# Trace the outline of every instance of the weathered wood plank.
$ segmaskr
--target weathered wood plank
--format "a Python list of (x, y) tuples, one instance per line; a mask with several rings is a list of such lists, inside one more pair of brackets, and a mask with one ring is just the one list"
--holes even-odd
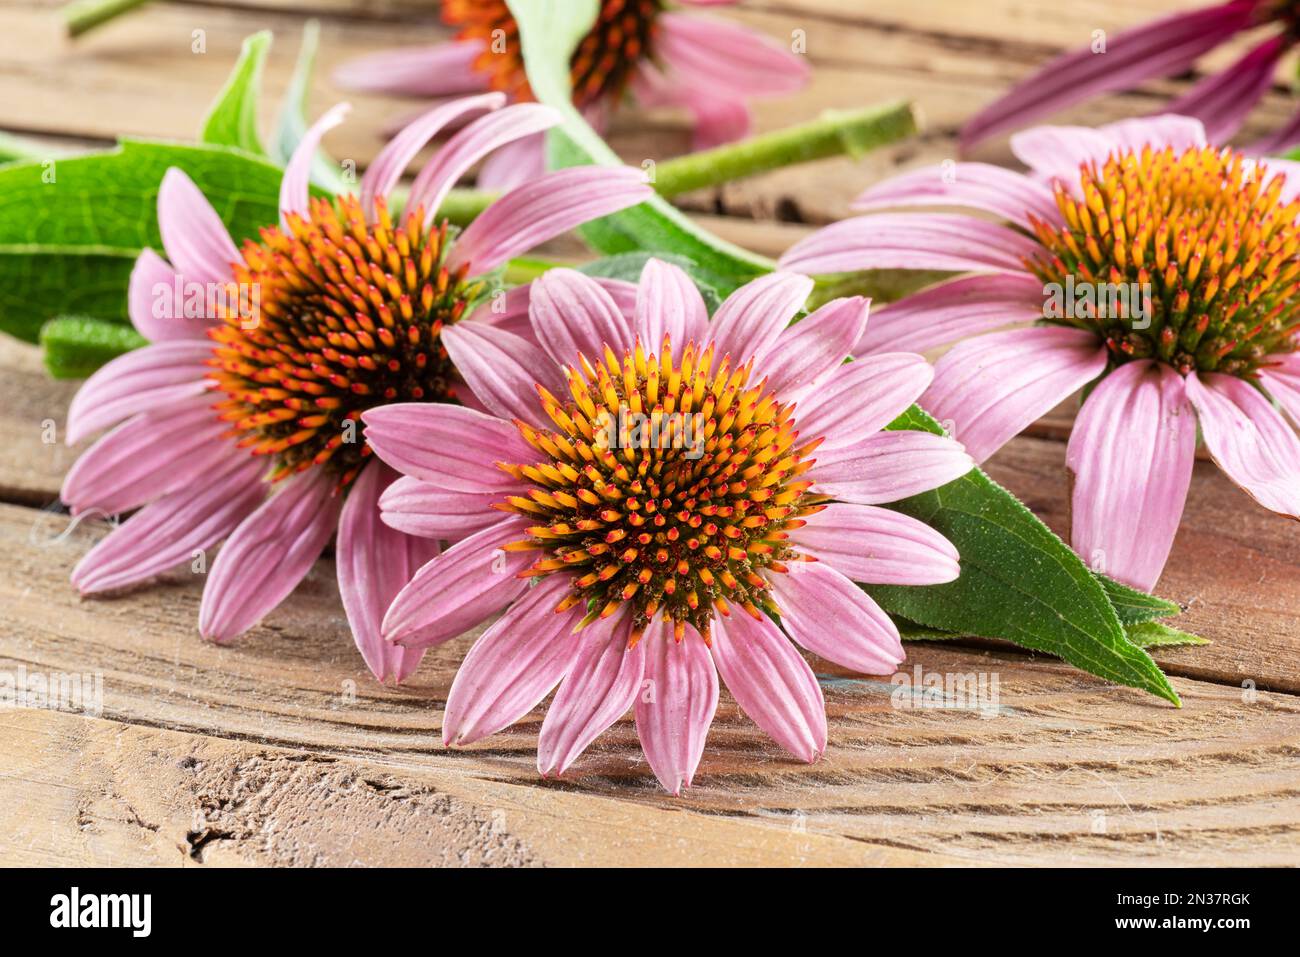
[[(1300, 541), (1294, 522), (1260, 508), (1208, 461), (1198, 462), (1181, 530), (1157, 592), (1189, 607), (1179, 624), (1211, 640), (1211, 646), (1162, 650), (1155, 657), (1172, 672), (1235, 684), (1251, 679), (1260, 687), (1300, 693)], [(80, 450), (45, 441), (51, 420), (60, 439), (73, 384), (45, 379), (33, 346), (0, 340), (0, 421), (11, 441), (9, 452), (0, 458), (0, 497), (38, 506), (55, 505), (64, 474)], [(1059, 441), (1025, 437), (1014, 441), (992, 459), (987, 469), (1059, 534), (1068, 535), (1068, 487), (1062, 438), (1068, 434), (1068, 405), (1038, 424), (1038, 432)], [(7, 530), (15, 545), (58, 535), (62, 520), (56, 514), (45, 514), (39, 531)], [(772, 224), (751, 224), (757, 233)]]
[[(757, 128), (777, 128), (829, 108), (848, 108), (899, 97), (917, 101), (929, 125), (921, 138), (873, 154), (859, 163), (838, 159), (817, 164), (816, 171), (786, 170), (680, 200), (685, 206), (749, 216), (822, 222), (845, 216), (849, 200), (868, 185), (898, 169), (954, 157), (953, 135), (959, 124), (1033, 66), (1065, 46), (1084, 42), (1097, 27), (1114, 30), (1180, 4), (1169, 0), (1134, 6), (1114, 2), (1091, 4), (1070, 13), (1004, 0), (979, 5), (979, 12), (953, 13), (952, 4), (932, 0), (845, 9), (837, 3), (756, 5), (725, 12), (780, 38), (803, 29), (815, 71), (810, 87), (800, 95), (756, 104)], [(302, 12), (323, 10), (322, 46), (315, 102), (317, 109), (346, 96), (358, 106), (348, 124), (331, 134), (331, 151), (364, 164), (380, 145), (383, 126), (412, 108), (410, 103), (345, 93), (331, 85), (327, 73), (345, 58), (395, 45), (432, 41), (445, 34), (433, 11), (380, 3), (343, 17), (332, 3), (253, 4), (254, 10), (220, 6), (157, 4), (145, 13), (110, 24), (72, 46), (60, 35), (54, 9), (12, 0), (0, 8), (0, 24), (15, 41), (13, 58), (0, 65), (0, 128), (111, 138), (120, 133), (188, 139), (232, 64), (242, 38), (257, 29), (272, 28), (278, 36), (265, 73), (268, 102), (275, 103), (287, 84)], [(633, 122), (625, 116), (616, 121), (611, 141), (632, 162), (680, 153), (687, 143), (680, 116), (657, 110)], [(1138, 93), (1113, 96), (1063, 114), (1059, 120), (1094, 124), (1149, 112), (1187, 84), (1182, 80), (1153, 82)], [(1260, 106), (1244, 135), (1250, 137), (1285, 120), (1295, 105), (1280, 89)], [(1241, 49), (1244, 39), (1205, 59), (1210, 68), (1229, 62)], [(981, 158), (1009, 161), (1004, 141), (981, 150)], [(192, 53), (192, 31), (205, 31), (206, 53)], [(158, 83), (166, 82), (167, 96), (158, 96)]]
[(37, 347), (0, 334), (0, 431), (5, 437), (5, 448), (0, 457), (0, 500), (42, 506), (56, 502), (63, 478), (86, 444), (68, 447), (63, 440), (63, 428), (69, 404), (80, 382), (51, 380), (45, 370)]
[(262, 746), (51, 711), (0, 711), (0, 856), (8, 865), (173, 866), (613, 866), (888, 865), (957, 862), (943, 855), (880, 846), (813, 829), (799, 832), (762, 817), (725, 818), (625, 803), (608, 797), (534, 788), (461, 773), (387, 767), (382, 763)]
[[(849, 837), (871, 849), (895, 848), (974, 862), (1109, 862), (1153, 857), (1176, 862), (1300, 861), (1296, 760), (1300, 752), (1300, 700), (1178, 678), (1182, 711), (1048, 661), (1005, 652), (913, 645), (907, 667), (941, 675), (983, 675), (998, 688), (986, 711), (894, 707), (894, 687), (885, 679), (856, 679), (819, 662), (831, 724), (831, 748), (816, 766), (789, 761), (725, 698), (694, 787), (680, 802), (660, 793), (639, 752), (630, 720), (618, 723), (561, 782), (537, 780), (533, 750), (542, 712), (469, 749), (445, 751), (437, 741), (447, 689), (470, 640), (464, 637), (431, 652), (408, 688), (381, 688), (366, 676), (348, 636), (326, 562), (287, 603), (233, 648), (202, 643), (194, 629), (201, 580), (186, 569), (163, 583), (109, 599), (79, 601), (65, 582), (67, 568), (102, 529), (83, 524), (60, 542), (29, 545), (32, 509), (0, 507), (0, 548), (13, 557), (0, 572), (0, 602), (8, 611), (0, 642), (0, 671), (102, 673), (104, 723), (80, 717), (3, 719), (0, 782), (16, 791), (1, 807), (57, 802), (56, 835), (32, 853), (58, 855), (116, 854), (121, 842), (77, 846), (62, 829), (72, 808), (81, 809), (108, 831), (114, 821), (145, 842), (129, 852), (178, 858), (177, 822), (193, 815), (193, 793), (221, 787), (255, 795), (249, 808), (236, 801), (230, 830), (254, 842), (253, 861), (306, 852), (262, 833), (265, 817), (296, 821), (295, 807), (320, 807), (323, 790), (340, 789), (348, 796), (325, 808), (321, 860), (338, 861), (338, 840), (371, 814), (397, 813), (364, 782), (380, 766), (399, 787), (418, 790), (416, 804), (443, 792), (490, 813), (504, 800), (548, 816), (531, 838), (506, 829), (540, 860), (570, 862), (597, 853), (599, 821), (630, 840), (647, 827), (642, 861), (671, 853), (706, 862), (725, 835), (698, 842), (717, 824), (765, 822), (787, 836), (753, 854), (781, 862), (804, 834)], [(551, 816), (572, 818), (561, 842), (536, 851)], [(202, 782), (175, 763), (189, 753), (220, 769)], [(376, 841), (403, 842), (414, 826), (397, 814)], [(427, 851), (443, 855), (461, 827), (454, 819)], [(167, 825), (156, 841), (136, 833), (135, 818)], [(286, 790), (292, 799), (273, 816), (264, 794)], [(378, 845), (361, 843), (353, 849), (365, 861)], [(670, 834), (673, 846), (655, 848), (653, 835)], [(681, 811), (660, 829), (656, 815)], [(310, 752), (305, 760), (274, 749)]]

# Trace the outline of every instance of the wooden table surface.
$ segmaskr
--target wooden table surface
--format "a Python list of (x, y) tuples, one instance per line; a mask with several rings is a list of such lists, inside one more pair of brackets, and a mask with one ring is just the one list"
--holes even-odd
[[(103, 673), (103, 715), (0, 708), (0, 864), (258, 865), (263, 864), (743, 864), (1300, 864), (1300, 538), (1296, 524), (1260, 509), (1207, 462), (1197, 463), (1186, 515), (1158, 593), (1188, 606), (1179, 623), (1213, 644), (1155, 653), (1185, 703), (1181, 710), (1038, 656), (978, 643), (911, 645), (906, 669), (996, 675), (1002, 704), (995, 714), (892, 708), (888, 679), (855, 679), (819, 661), (830, 721), (830, 750), (812, 767), (786, 759), (724, 696), (695, 785), (681, 800), (662, 794), (640, 753), (630, 718), (618, 722), (561, 781), (540, 782), (533, 756), (541, 712), (468, 750), (443, 750), (438, 733), (448, 687), (470, 635), (431, 652), (409, 686), (385, 689), (370, 679), (350, 639), (327, 559), (283, 606), (232, 648), (202, 643), (195, 626), (202, 580), (185, 570), (113, 599), (81, 600), (67, 582), (71, 566), (106, 529), (96, 521), (72, 525), (57, 506), (59, 483), (79, 450), (45, 442), (51, 420), (60, 431), (75, 384), (47, 380), (34, 347), (3, 339), (0, 358), (0, 671)], [(759, 127), (772, 129), (823, 110), (903, 97), (917, 101), (927, 125), (920, 137), (857, 163), (835, 160), (684, 198), (683, 204), (719, 232), (769, 255), (844, 212), (851, 196), (891, 171), (953, 156), (958, 123), (1051, 53), (1181, 5), (1173, 0), (773, 0), (726, 13), (778, 36), (805, 29), (815, 77), (803, 95), (758, 106)], [(324, 74), (352, 54), (441, 36), (431, 0), (234, 0), (157, 4), (70, 45), (63, 40), (51, 0), (0, 0), (0, 128), (73, 147), (106, 142), (119, 133), (190, 138), (246, 35), (265, 26), (277, 31), (265, 81), (273, 99), (285, 89), (304, 19), (322, 20), (322, 73), (313, 98), (317, 112), (342, 96)], [(1063, 412), (1005, 447), (988, 469), (1060, 533), (1066, 525)], [(353, 119), (330, 137), (330, 152), (364, 163), (379, 147), (378, 130), (411, 106), (377, 97), (354, 97)], [(612, 141), (631, 162), (681, 151), (687, 138), (676, 115), (616, 123)], [(1068, 118), (1090, 124), (1147, 112), (1191, 80), (1183, 77), (1071, 111)], [(1291, 107), (1279, 86), (1256, 114), (1254, 127), (1281, 122)], [(1004, 139), (983, 149), (981, 159), (1009, 161)], [(206, 53), (190, 52), (193, 30), (206, 31)], [(1206, 60), (1227, 63), (1241, 43)]]

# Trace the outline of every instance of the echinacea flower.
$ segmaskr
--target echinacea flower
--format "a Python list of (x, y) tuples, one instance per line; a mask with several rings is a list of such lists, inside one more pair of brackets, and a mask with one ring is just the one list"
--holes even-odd
[(470, 649), (450, 689), (443, 726), (445, 743), (467, 745), (517, 722), (559, 685), (539, 733), (538, 765), (542, 775), (561, 774), (596, 737), (633, 706), (642, 747), (658, 780), (673, 794), (691, 783), (717, 703), (718, 673), (748, 716), (791, 755), (813, 762), (826, 748), (827, 727), (821, 687), (795, 644), (858, 673), (889, 674), (904, 657), (895, 624), (855, 583), (934, 584), (958, 577), (958, 554), (945, 538), (918, 520), (880, 506), (952, 481), (973, 466), (960, 445), (945, 437), (914, 431), (880, 431), (922, 393), (932, 374), (923, 358), (899, 352), (843, 364), (868, 321), (866, 299), (833, 300), (786, 329), (812, 287), (805, 277), (776, 273), (739, 288), (709, 321), (700, 293), (680, 269), (651, 259), (642, 274), (630, 318), (596, 282), (569, 270), (552, 270), (533, 283), (530, 318), (537, 346), (520, 337), (449, 331), (465, 356), (459, 369), (487, 412), (453, 406), (397, 405), (366, 412), (367, 437), (381, 459), (405, 474), (380, 501), (387, 521), (460, 541), (419, 570), (384, 617), (385, 638), (419, 649), (446, 641), (506, 609)]
[[(582, 167), (547, 174), (504, 195), (458, 236), (434, 217), (446, 192), (465, 170), (491, 149), (557, 122), (556, 113), (535, 103), (503, 107), (505, 95), (491, 93), (442, 105), (419, 118), (382, 151), (360, 181), (359, 195), (309, 200), (308, 170), (322, 134), (342, 121), (345, 107), (335, 107), (311, 128), (285, 169), (280, 195), (281, 221), (239, 251), (201, 190), (178, 168), (166, 172), (158, 197), (159, 226), (169, 263), (146, 249), (130, 277), (129, 310), (134, 326), (153, 343), (111, 362), (86, 381), (68, 410), (68, 442), (116, 425), (82, 456), (67, 475), (61, 497), (75, 511), (138, 512), (87, 553), (71, 577), (82, 594), (123, 588), (194, 558), (225, 539), (205, 582), (198, 624), (204, 637), (223, 642), (245, 631), (282, 601), (304, 577), (337, 530), (338, 581), (349, 623), (366, 663), (380, 679), (407, 677), (421, 656), (380, 641), (381, 615), (406, 578), (438, 551), (438, 542), (401, 534), (379, 522), (378, 500), (393, 478), (357, 433), (360, 413), (386, 402), (445, 402), (460, 399), (464, 387), (442, 335), (452, 329), (485, 327), (495, 317), (491, 309), (475, 309), (492, 287), (485, 277), (514, 256), (585, 221), (642, 202), (651, 192), (635, 169)], [(447, 123), (476, 114), (417, 175), (402, 218), (391, 216), (386, 197), (417, 152)]]
[[(1231, 0), (1225, 3), (1167, 15), (1107, 38), (1102, 48), (1097, 41), (1054, 59), (965, 123), (959, 137), (964, 150), (999, 132), (1020, 127), (1048, 114), (1105, 93), (1131, 89), (1152, 78), (1176, 76), (1188, 70), (1203, 55), (1242, 32), (1265, 26), (1277, 28), (1230, 66), (1201, 80), (1162, 109), (1165, 114), (1191, 116), (1203, 122), (1210, 142), (1224, 143), (1240, 129), (1250, 111), (1271, 87), (1279, 60), (1300, 40), (1300, 11), (1292, 0)], [(1248, 148), (1251, 153), (1278, 152), (1300, 141), (1300, 111), (1287, 124)]]
[(1231, 150), (1208, 146), (1199, 120), (1173, 116), (1127, 121), (1097, 129), (1045, 127), (1014, 135), (1011, 148), (1031, 169), (1031, 176), (977, 163), (914, 171), (871, 188), (854, 203), (859, 210), (942, 205), (993, 214), (1008, 225), (947, 213), (888, 212), (840, 221), (796, 244), (782, 259), (783, 267), (815, 273), (875, 268), (921, 268), (976, 273), (931, 287), (884, 309), (857, 348), (860, 355), (884, 348), (924, 351), (962, 340), (938, 361), (934, 381), (920, 404), (951, 429), (979, 462), (1080, 388), (1086, 393), (1066, 450), (1072, 478), (1072, 545), (1094, 568), (1144, 590), (1153, 588), (1168, 557), (1190, 483), (1198, 431), (1217, 464), (1261, 505), (1290, 517), (1300, 517), (1300, 440), (1285, 415), (1300, 423), (1300, 255), (1300, 165), (1278, 160), (1257, 163)]
[[(727, 20), (673, 8), (661, 0), (602, 0), (597, 20), (572, 56), (571, 75), (574, 103), (594, 126), (603, 130), (607, 116), (629, 92), (641, 105), (680, 107), (693, 114), (696, 150), (742, 138), (750, 129), (749, 99), (793, 93), (805, 84), (809, 70), (803, 58), (762, 35)], [(432, 46), (384, 51), (344, 64), (335, 74), (336, 82), (354, 90), (422, 97), (438, 97), (488, 89), (502, 91), (518, 102), (534, 98), (525, 74), (517, 25), (504, 0), (441, 0), (442, 20), (460, 31), (453, 41)], [(505, 188), (543, 168), (541, 137), (529, 137), (486, 162), (477, 180), (482, 188)], [(719, 5), (737, 0), (697, 0), (693, 5)]]

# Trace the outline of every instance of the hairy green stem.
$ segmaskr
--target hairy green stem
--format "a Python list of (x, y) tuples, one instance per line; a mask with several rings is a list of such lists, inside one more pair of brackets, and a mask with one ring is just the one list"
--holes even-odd
[(63, 8), (63, 14), (69, 36), (76, 37), (136, 7), (143, 5), (149, 0), (75, 0)]
[(852, 111), (827, 110), (817, 119), (734, 143), (656, 163), (653, 186), (660, 195), (670, 197), (693, 190), (718, 185), (788, 166), (840, 155), (848, 155), (856, 159), (881, 146), (906, 138), (917, 131), (916, 115), (908, 102), (895, 102)]
[[(902, 139), (917, 131), (916, 116), (909, 102), (895, 102), (852, 111), (826, 111), (817, 119), (735, 143), (655, 163), (651, 184), (660, 195), (668, 198), (696, 189), (719, 185), (783, 167), (839, 155), (859, 157), (883, 145)], [(456, 188), (450, 192), (439, 213), (455, 225), (467, 225), (498, 197), (497, 193)]]

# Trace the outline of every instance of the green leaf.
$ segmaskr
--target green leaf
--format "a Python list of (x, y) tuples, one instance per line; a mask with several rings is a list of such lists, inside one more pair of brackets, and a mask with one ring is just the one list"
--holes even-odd
[(1100, 574), (1094, 573), (1105, 591), (1121, 622), (1126, 625), (1134, 625), (1160, 618), (1174, 617), (1182, 612), (1181, 607), (1175, 603), (1138, 590)]
[(710, 316), (722, 302), (717, 289), (718, 279), (699, 269), (695, 263), (684, 257), (669, 253), (631, 252), (606, 257), (578, 266), (578, 271), (591, 276), (622, 280), (637, 283), (647, 261), (653, 258), (678, 266), (688, 275), (699, 290)]
[(1199, 636), (1170, 626), (1160, 622), (1147, 621), (1128, 626), (1126, 630), (1130, 640), (1143, 648), (1184, 646), (1191, 645), (1209, 645), (1209, 641)]
[(36, 342), (43, 323), (52, 316), (63, 314), (85, 314), (120, 323), (127, 320), (127, 288), (136, 253), (112, 251), (96, 252), (94, 247), (44, 247), (0, 246), (0, 330), (28, 342)]
[(113, 151), (48, 162), (33, 161), (0, 167), (0, 330), (33, 342), (43, 322), (56, 316), (72, 314), (125, 321), (127, 281), (133, 261), (143, 248), (162, 249), (156, 218), (157, 192), (168, 167), (183, 169), (209, 199), (236, 241), (256, 237), (260, 228), (277, 222), (280, 170), (266, 160), (233, 148), (125, 140)]
[[(508, 5), (518, 25), (530, 85), (537, 99), (561, 112), (564, 122), (547, 133), (548, 165), (554, 168), (591, 164), (622, 165), (622, 161), (591, 128), (570, 102), (569, 67), (572, 52), (595, 21), (599, 3), (589, 0), (508, 0)], [(641, 204), (590, 223), (580, 229), (585, 240), (597, 251), (606, 255), (647, 250), (672, 252), (688, 259), (723, 282), (717, 290), (723, 297), (743, 283), (774, 268), (773, 262), (725, 241), (703, 229), (658, 196)]]
[[(309, 127), (307, 119), (311, 84), (319, 43), (319, 22), (313, 19), (305, 22), (298, 58), (278, 116), (273, 155), (281, 165), (286, 164)], [(312, 182), (333, 195), (356, 191), (356, 185), (345, 180), (340, 172), (340, 166), (325, 153), (323, 149), (319, 149), (313, 159), (311, 174)]]
[(907, 641), (937, 640), (946, 641), (969, 637), (959, 632), (926, 627), (900, 618), (895, 621), (902, 640)]
[(201, 126), (200, 141), (212, 145), (236, 147), (259, 156), (267, 156), (257, 129), (261, 81), (264, 63), (272, 41), (270, 31), (262, 31), (246, 38), (243, 43), (240, 56), (231, 74)]
[(130, 325), (82, 316), (63, 316), (46, 322), (40, 331), (40, 341), (44, 349), (44, 363), (53, 378), (84, 378), (109, 361), (129, 351), (146, 345), (147, 341)]
[[(887, 611), (929, 628), (1008, 640), (1023, 647), (1052, 654), (1096, 676), (1147, 691), (1180, 705), (1179, 699), (1163, 673), (1143, 650), (1129, 641), (1104, 589), (1080, 558), (1013, 496), (977, 469), (947, 485), (889, 506), (932, 525), (959, 549), (963, 574), (955, 582), (925, 587), (871, 586), (866, 589)], [(943, 433), (938, 424), (915, 405), (890, 427)]]

